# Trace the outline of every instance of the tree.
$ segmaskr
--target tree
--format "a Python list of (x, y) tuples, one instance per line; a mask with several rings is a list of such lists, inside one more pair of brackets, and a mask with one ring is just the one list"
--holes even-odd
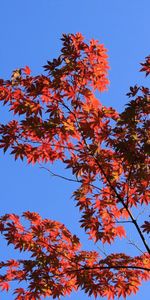
[[(28, 163), (52, 163), (59, 159), (71, 170), (73, 176), (71, 180), (76, 181), (80, 186), (74, 193), (74, 198), (81, 213), (81, 226), (89, 237), (95, 243), (99, 242), (111, 244), (118, 238), (126, 238), (126, 222), (138, 233), (139, 241), (135, 246), (140, 251), (140, 255), (131, 256), (124, 253), (112, 253), (103, 257), (96, 251), (82, 251), (78, 237), (70, 233), (64, 225), (58, 222), (41, 218), (39, 214), (31, 212), (24, 212), (22, 217), (29, 221), (29, 227), (22, 224), (20, 216), (13, 214), (6, 214), (0, 218), (0, 230), (5, 239), (17, 249), (28, 252), (30, 259), (10, 260), (0, 263), (2, 271), (0, 278), (0, 285), (2, 290), (9, 290), (9, 282), (16, 280), (20, 282), (27, 281), (27, 288), (16, 288), (14, 293), (17, 300), (28, 299), (39, 299), (43, 296), (51, 296), (59, 299), (61, 295), (70, 294), (72, 290), (82, 289), (89, 295), (99, 296), (114, 300), (115, 296), (124, 298), (132, 293), (136, 293), (141, 282), (149, 279), (150, 263), (150, 251), (145, 236), (150, 230), (150, 224), (147, 220), (145, 214), (143, 224), (135, 217), (136, 213), (140, 213), (142, 208), (148, 205), (148, 187), (149, 177), (148, 162), (149, 158), (148, 153), (149, 148), (148, 131), (149, 122), (148, 117), (150, 94), (148, 88), (141, 86), (130, 87), (130, 91), (127, 95), (131, 99), (123, 112), (119, 114), (114, 108), (103, 106), (95, 96), (95, 90), (102, 92), (106, 89), (109, 82), (107, 78), (108, 65), (106, 49), (95, 40), (91, 40), (89, 44), (85, 43), (82, 34), (75, 34), (63, 35), (62, 39), (63, 45), (60, 56), (44, 66), (47, 75), (31, 76), (29, 67), (22, 68), (14, 71), (10, 80), (0, 80), (0, 99), (17, 117), (7, 124), (0, 124), (0, 147), (5, 151), (9, 148), (15, 159), (27, 159)], [(150, 72), (150, 57), (147, 57), (141, 68), (148, 76)]]

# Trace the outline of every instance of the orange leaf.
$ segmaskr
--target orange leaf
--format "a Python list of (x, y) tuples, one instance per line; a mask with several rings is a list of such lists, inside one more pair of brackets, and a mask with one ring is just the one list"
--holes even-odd
[(115, 228), (116, 234), (121, 238), (126, 236), (126, 234), (125, 230), (123, 226), (119, 226)]

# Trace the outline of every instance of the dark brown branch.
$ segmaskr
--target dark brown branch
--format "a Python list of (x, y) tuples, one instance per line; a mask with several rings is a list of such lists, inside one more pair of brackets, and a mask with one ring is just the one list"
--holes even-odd
[[(118, 199), (123, 206), (125, 208), (129, 215), (139, 234), (146, 249), (149, 254), (150, 254), (150, 249), (147, 244), (145, 239), (136, 220), (133, 216), (130, 210), (129, 209), (127, 203), (126, 205), (122, 198), (118, 193), (115, 188), (112, 184), (110, 180), (107, 176), (101, 165), (98, 160), (94, 157), (96, 163), (100, 169), (102, 173), (106, 179), (109, 184), (109, 185), (116, 195)], [(92, 156), (93, 158), (93, 154), (91, 154)]]
[(119, 266), (110, 265), (108, 266), (102, 266), (96, 267), (98, 266), (92, 267), (87, 267), (85, 266), (79, 269), (72, 270), (69, 272), (78, 272), (86, 270), (102, 269), (134, 269), (146, 271), (150, 272), (150, 268), (143, 267), (139, 266), (131, 266), (133, 265), (125, 266), (121, 266), (123, 265)]

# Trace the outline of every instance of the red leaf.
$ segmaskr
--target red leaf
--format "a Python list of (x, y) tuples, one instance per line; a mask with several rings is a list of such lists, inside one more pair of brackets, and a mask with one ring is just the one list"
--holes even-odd
[(0, 282), (0, 287), (3, 292), (5, 290), (8, 291), (10, 287), (8, 283), (9, 282)]
[(23, 67), (23, 70), (26, 75), (30, 75), (31, 73), (31, 71), (29, 67), (27, 65), (24, 69)]

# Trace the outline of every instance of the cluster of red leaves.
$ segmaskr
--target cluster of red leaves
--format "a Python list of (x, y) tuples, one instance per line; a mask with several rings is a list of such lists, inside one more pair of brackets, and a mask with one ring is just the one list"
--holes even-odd
[(16, 280), (20, 282), (27, 281), (27, 289), (20, 287), (15, 289), (14, 294), (16, 294), (16, 300), (30, 300), (41, 299), (41, 296), (50, 296), (56, 298), (62, 295), (64, 296), (71, 293), (71, 291), (80, 288), (90, 295), (99, 296), (106, 296), (110, 299), (114, 299), (114, 295), (118, 297), (122, 296), (126, 297), (132, 293), (136, 293), (141, 282), (141, 279), (146, 280), (149, 278), (147, 270), (150, 262), (147, 254), (132, 258), (122, 253), (118, 254), (112, 254), (101, 260), (98, 253), (93, 251), (81, 251), (79, 239), (68, 231), (64, 225), (58, 222), (45, 219), (44, 220), (36, 213), (26, 212), (22, 215), (28, 223), (28, 227), (23, 226), (20, 219), (17, 215), (11, 214), (4, 215), (0, 220), (0, 230), (9, 244), (13, 244), (15, 248), (21, 251), (28, 251), (30, 256), (28, 259), (20, 260), (10, 260), (6, 262), (1, 262), (0, 267), (3, 271), (3, 275), (0, 276), (0, 286), (2, 290), (9, 290), (9, 282)]
[[(142, 205), (148, 205), (149, 200), (148, 195), (149, 172), (148, 168), (149, 160), (148, 152), (149, 142), (149, 122), (148, 118), (150, 93), (148, 88), (135, 86), (130, 88), (128, 96), (132, 98), (124, 112), (119, 115), (112, 107), (105, 107), (97, 100), (94, 94), (95, 89), (102, 91), (106, 90), (108, 82), (107, 75), (108, 66), (106, 50), (103, 45), (99, 45), (97, 41), (92, 40), (89, 44), (85, 43), (81, 34), (71, 35), (64, 35), (62, 39), (63, 45), (60, 56), (43, 67), (48, 75), (31, 76), (29, 68), (17, 69), (12, 74), (11, 80), (0, 80), (0, 100), (9, 106), (16, 116), (10, 123), (0, 125), (0, 147), (5, 150), (10, 149), (15, 158), (27, 159), (28, 163), (51, 162), (60, 159), (72, 172), (80, 186), (74, 193), (74, 197), (81, 212), (81, 225), (93, 240), (111, 244), (117, 237), (121, 238), (126, 236), (125, 228), (117, 224), (127, 219), (134, 225), (138, 232), (147, 252), (150, 252), (142, 232), (131, 210)], [(147, 270), (144, 272), (145, 262), (149, 260), (147, 254), (141, 255), (142, 263), (138, 257), (131, 258), (117, 254), (121, 256), (111, 256), (111, 263), (108, 256), (102, 263), (107, 265), (100, 270), (97, 255), (90, 252), (76, 252), (72, 245), (72, 236), (68, 233), (68, 243), (64, 237), (66, 230), (58, 223), (50, 221), (43, 221), (37, 217), (36, 225), (32, 226), (28, 232), (24, 229), (16, 229), (16, 224), (10, 224), (11, 229), (4, 227), (10, 215), (1, 220), (2, 232), (6, 231), (4, 236), (20, 250), (32, 251), (35, 261), (31, 259), (26, 266), (23, 261), (19, 262), (20, 274), (20, 280), (29, 280), (31, 284), (28, 288), (28, 292), (18, 291), (18, 299), (37, 299), (42, 295), (51, 295), (55, 297), (69, 292), (74, 288), (81, 287), (90, 294), (105, 296), (112, 300), (115, 295), (124, 297), (137, 290), (137, 286), (141, 283), (142, 279), (147, 278)], [(44, 236), (45, 225), (54, 223), (54, 239), (48, 235)], [(59, 258), (53, 266), (49, 249), (53, 259), (57, 252)], [(138, 269), (138, 277), (133, 267), (138, 266), (144, 269)], [(83, 268), (83, 272), (73, 272), (77, 268)], [(40, 261), (40, 254), (42, 258), (41, 268), (36, 261)], [(4, 283), (8, 281), (8, 277), (1, 277)], [(110, 270), (112, 265), (117, 267), (114, 272)], [(34, 234), (38, 226), (39, 236)], [(66, 253), (66, 261), (62, 253)], [(58, 243), (58, 236), (62, 236)], [(4, 285), (3, 290), (9, 287)], [(88, 265), (91, 258), (90, 269)], [(123, 263), (124, 268), (119, 267)], [(46, 280), (43, 274), (47, 274)], [(33, 214), (31, 220), (33, 224)], [(132, 268), (127, 268), (129, 264)]]
[(74, 287), (75, 282), (73, 278), (67, 274), (66, 270), (72, 266), (72, 261), (77, 251), (81, 246), (77, 237), (71, 235), (64, 225), (57, 222), (46, 219), (42, 220), (40, 216), (36, 213), (25, 212), (22, 217), (29, 221), (29, 226), (27, 229), (22, 225), (18, 216), (13, 214), (4, 216), (1, 218), (0, 227), (1, 231), (4, 235), (9, 244), (13, 244), (15, 248), (21, 251), (29, 251), (31, 254), (31, 258), (26, 260), (19, 260), (17, 261), (11, 260), (5, 263), (1, 262), (1, 268), (7, 268), (6, 274), (0, 277), (2, 284), (14, 280), (23, 281), (29, 281), (28, 291), (26, 291), (22, 288), (18, 288), (14, 291), (17, 295), (16, 299), (40, 299), (40, 295), (47, 296), (53, 295), (54, 298), (60, 295), (64, 295), (70, 292)]
[(150, 55), (148, 56), (147, 56), (144, 63), (141, 63), (142, 67), (140, 71), (142, 71), (146, 73), (146, 75), (147, 77), (150, 73)]

